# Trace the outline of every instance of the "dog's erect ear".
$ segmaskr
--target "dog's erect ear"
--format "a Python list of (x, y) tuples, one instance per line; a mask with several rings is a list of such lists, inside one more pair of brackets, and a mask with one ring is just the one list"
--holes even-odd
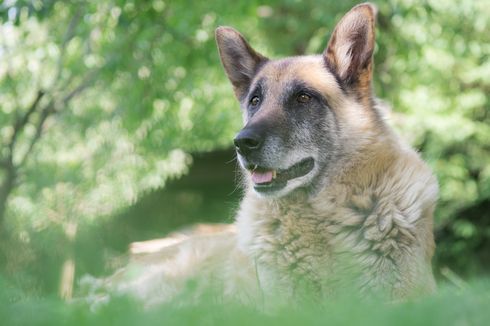
[(233, 86), (236, 95), (239, 100), (245, 95), (256, 72), (261, 63), (267, 61), (268, 59), (257, 52), (251, 47), (239, 32), (229, 27), (218, 27), (216, 30), (216, 39), (222, 63), (227, 74)]
[(371, 79), (372, 62), (372, 58), (375, 42), (375, 22), (377, 9), (373, 4), (365, 3), (356, 6), (347, 13), (336, 26), (327, 47), (323, 53), (327, 66), (338, 74), (342, 82), (349, 86), (354, 84), (361, 87), (369, 87)]

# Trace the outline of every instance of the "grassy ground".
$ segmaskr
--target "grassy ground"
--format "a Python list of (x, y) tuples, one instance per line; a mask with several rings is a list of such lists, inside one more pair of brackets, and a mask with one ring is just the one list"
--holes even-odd
[(204, 300), (191, 307), (177, 307), (169, 305), (145, 309), (127, 298), (116, 299), (94, 311), (83, 304), (68, 304), (53, 298), (27, 298), (4, 284), (0, 287), (0, 325), (7, 325), (263, 325), (407, 325), (488, 325), (490, 320), (490, 280), (474, 281), (464, 289), (461, 289), (446, 285), (441, 286), (437, 294), (412, 301), (390, 304), (371, 301), (361, 301), (345, 298), (326, 303), (323, 307), (300, 307), (284, 309), (268, 315), (248, 307), (232, 304), (217, 304), (210, 300)]

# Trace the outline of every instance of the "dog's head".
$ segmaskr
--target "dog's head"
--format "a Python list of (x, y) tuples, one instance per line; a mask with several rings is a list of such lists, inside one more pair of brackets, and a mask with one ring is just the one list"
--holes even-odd
[(281, 197), (298, 188), (316, 188), (346, 153), (356, 148), (356, 143), (369, 136), (369, 130), (376, 119), (376, 114), (372, 107), (371, 76), (374, 41), (375, 7), (369, 4), (361, 4), (350, 10), (337, 25), (323, 54), (316, 56), (302, 56), (276, 60), (271, 60), (256, 52), (237, 31), (228, 27), (219, 27), (215, 32), (221, 60), (243, 110), (244, 126), (234, 140), (240, 164), (247, 171), (247, 175), (257, 194), (269, 197)]

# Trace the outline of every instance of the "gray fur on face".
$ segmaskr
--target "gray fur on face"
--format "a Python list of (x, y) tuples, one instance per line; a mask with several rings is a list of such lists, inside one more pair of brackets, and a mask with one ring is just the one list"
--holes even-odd
[[(325, 90), (317, 89), (306, 80), (295, 78), (272, 78), (266, 74), (259, 73), (252, 82), (247, 95), (243, 97), (241, 103), (244, 119), (244, 128), (253, 128), (260, 131), (263, 136), (263, 144), (259, 151), (245, 157), (238, 154), (239, 161), (244, 169), (252, 165), (275, 169), (286, 169), (307, 158), (313, 158), (315, 163), (313, 170), (306, 175), (295, 180), (289, 180), (287, 187), (267, 196), (279, 197), (283, 196), (298, 188), (307, 188), (311, 191), (319, 187), (323, 182), (323, 178), (332, 162), (336, 161), (339, 151), (340, 127), (335, 113), (324, 94)], [(267, 62), (263, 70), (275, 69), (288, 71), (288, 65), (302, 65), (302, 58), (287, 59), (287, 60)], [(302, 94), (307, 94), (310, 99), (307, 103), (298, 102), (298, 97)], [(260, 104), (256, 106), (250, 104), (254, 97), (260, 98)], [(277, 75), (281, 75), (280, 70)]]

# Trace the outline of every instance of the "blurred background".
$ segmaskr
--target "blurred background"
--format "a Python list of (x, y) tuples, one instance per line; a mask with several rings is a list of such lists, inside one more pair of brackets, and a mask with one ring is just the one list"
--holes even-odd
[[(214, 40), (214, 29), (219, 25), (231, 25), (241, 31), (256, 49), (270, 57), (321, 53), (335, 24), (357, 1), (295, 0), (274, 1), (234, 0), (193, 1), (175, 0), (132, 1), (112, 0), (63, 1), (47, 0), (4, 0), (0, 5), (0, 278), (2, 286), (16, 289), (19, 296), (35, 297), (59, 295), (69, 299), (82, 275), (107, 276), (124, 263), (130, 242), (159, 238), (184, 225), (205, 222), (232, 222), (241, 194), (235, 183), (237, 169), (231, 141), (241, 125), (240, 111), (220, 63)], [(435, 271), (440, 280), (456, 282), (485, 275), (490, 271), (490, 9), (488, 1), (388, 0), (375, 2), (379, 9), (374, 79), (376, 95), (393, 106), (389, 121), (421, 154), (434, 170), (440, 182), (440, 199), (435, 218), (436, 249)]]

